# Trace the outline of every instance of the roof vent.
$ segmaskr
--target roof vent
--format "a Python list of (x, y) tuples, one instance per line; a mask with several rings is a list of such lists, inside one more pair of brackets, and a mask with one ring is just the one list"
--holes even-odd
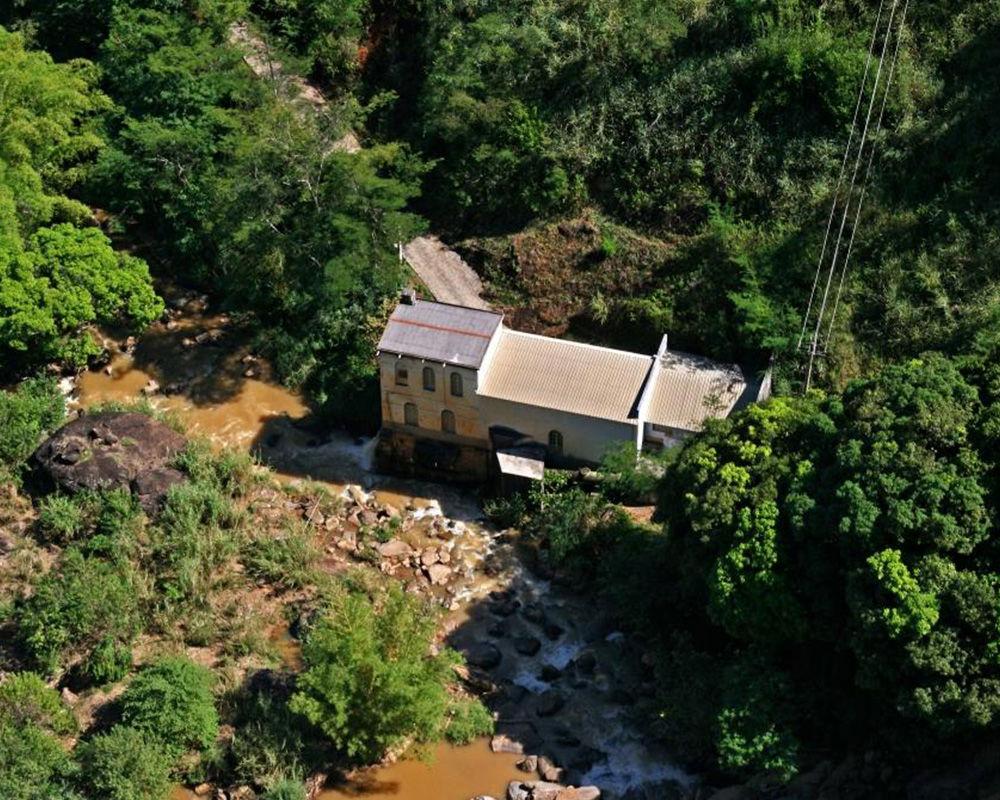
[(415, 290), (411, 288), (407, 288), (401, 293), (400, 302), (407, 305), (415, 305), (416, 295)]

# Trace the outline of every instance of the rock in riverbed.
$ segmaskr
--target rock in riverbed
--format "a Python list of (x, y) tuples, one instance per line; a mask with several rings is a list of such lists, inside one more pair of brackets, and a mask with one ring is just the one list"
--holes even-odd
[(502, 655), (499, 649), (494, 645), (488, 642), (482, 642), (471, 646), (465, 651), (465, 655), (467, 663), (472, 666), (484, 669), (493, 669), (501, 662)]
[(601, 793), (597, 787), (591, 786), (575, 788), (563, 786), (559, 784), (542, 781), (513, 781), (508, 784), (507, 796), (508, 800), (599, 800)]
[(144, 414), (105, 412), (84, 415), (64, 426), (38, 448), (33, 457), (34, 463), (58, 488), (70, 493), (91, 490), (123, 489), (133, 492), (147, 512), (152, 512), (161, 504), (169, 487), (184, 480), (182, 474), (169, 465), (186, 445), (186, 439), (174, 430)]

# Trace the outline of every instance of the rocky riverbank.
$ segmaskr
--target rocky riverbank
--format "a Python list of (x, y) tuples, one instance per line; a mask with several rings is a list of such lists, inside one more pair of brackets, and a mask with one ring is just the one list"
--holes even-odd
[[(440, 641), (465, 653), (471, 663), (465, 685), (482, 696), (498, 718), (497, 752), (516, 750), (552, 767), (536, 778), (579, 786), (596, 785), (609, 797), (641, 797), (642, 787), (657, 786), (663, 797), (682, 796), (692, 780), (671, 764), (667, 753), (644, 741), (635, 713), (652, 694), (652, 676), (642, 663), (643, 649), (594, 612), (593, 603), (570, 586), (527, 569), (531, 549), (522, 546), (516, 531), (497, 531), (485, 524), (476, 496), (440, 485), (386, 478), (370, 472), (369, 447), (339, 433), (321, 434), (302, 424), (308, 412), (296, 396), (268, 381), (268, 364), (253, 359), (244, 334), (228, 316), (211, 311), (204, 297), (167, 287), (168, 312), (138, 341), (118, 341), (108, 335), (109, 360), (101, 367), (65, 384), (77, 407), (145, 398), (157, 409), (174, 414), (194, 434), (206, 437), (216, 445), (253, 450), (287, 480), (300, 476), (322, 480), (335, 502), (322, 499), (306, 484), (260, 487), (248, 501), (261, 529), (280, 537), (289, 521), (306, 524), (322, 554), (321, 569), (332, 574), (359, 567), (375, 569), (383, 580), (400, 580), (409, 592), (433, 598), (445, 611)], [(274, 597), (263, 591), (255, 593), (264, 620), (279, 615)], [(285, 595), (279, 600), (287, 605), (302, 599)]]

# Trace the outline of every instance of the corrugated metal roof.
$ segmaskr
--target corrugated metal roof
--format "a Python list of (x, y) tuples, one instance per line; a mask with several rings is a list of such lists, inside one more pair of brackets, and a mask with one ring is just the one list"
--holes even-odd
[(737, 365), (719, 363), (706, 358), (675, 351), (666, 351), (661, 360), (662, 366), (652, 391), (652, 396), (647, 414), (647, 422), (690, 431), (700, 431), (707, 419), (725, 417), (732, 411), (748, 386), (741, 369)]
[(629, 421), (639, 394), (653, 361), (649, 356), (517, 332), (503, 328), (488, 369), (480, 382), (479, 395), (614, 421)]
[(479, 367), (493, 335), (502, 320), (502, 315), (494, 312), (416, 299), (412, 304), (400, 303), (391, 315), (378, 347), (382, 351), (474, 368)]

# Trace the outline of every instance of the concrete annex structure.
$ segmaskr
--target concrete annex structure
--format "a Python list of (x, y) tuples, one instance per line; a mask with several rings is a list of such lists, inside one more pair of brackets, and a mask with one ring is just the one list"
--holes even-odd
[(769, 380), (749, 381), (739, 367), (669, 350), (665, 336), (656, 355), (646, 355), (513, 331), (503, 325), (503, 315), (492, 311), (429, 301), (406, 294), (391, 316), (378, 346), (383, 426), (376, 451), (380, 465), (410, 474), (474, 481), (484, 480), (496, 464), (502, 471), (533, 478), (544, 463), (562, 465), (599, 462), (609, 448), (631, 441), (638, 449), (670, 446), (702, 428), (707, 419), (722, 416), (769, 395)]

